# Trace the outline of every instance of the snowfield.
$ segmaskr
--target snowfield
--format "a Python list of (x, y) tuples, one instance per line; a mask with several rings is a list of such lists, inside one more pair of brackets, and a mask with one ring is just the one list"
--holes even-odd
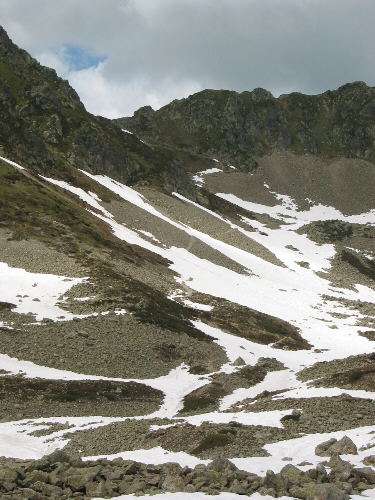
[[(347, 217), (333, 207), (314, 205), (302, 212), (290, 197), (273, 193), (281, 204), (268, 206), (242, 200), (233, 194), (216, 193), (222, 198), (246, 210), (271, 216), (282, 222), (278, 228), (272, 229), (257, 221), (243, 217), (242, 221), (249, 226), (249, 230), (174, 192), (175, 198), (210, 217), (218, 218), (230, 230), (265, 246), (284, 266), (277, 265), (165, 215), (136, 190), (108, 177), (81, 171), (89, 178), (117, 195), (126, 203), (192, 237), (239, 265), (245, 271), (241, 273), (196, 256), (186, 248), (169, 246), (167, 241), (159, 241), (158, 236), (139, 227), (135, 229), (119, 223), (107, 209), (96, 194), (55, 179), (43, 177), (45, 181), (78, 197), (91, 213), (107, 224), (116, 237), (132, 245), (137, 245), (168, 260), (177, 284), (184, 289), (168, 296), (198, 310), (210, 311), (212, 306), (190, 301), (186, 289), (221, 298), (285, 320), (297, 327), (302, 337), (312, 345), (310, 350), (290, 351), (256, 343), (228, 333), (197, 320), (193, 322), (194, 326), (212, 338), (226, 353), (228, 361), (222, 365), (218, 373), (228, 374), (236, 372), (235, 360), (242, 358), (246, 364), (253, 365), (262, 357), (276, 358), (285, 368), (267, 374), (263, 381), (249, 388), (239, 388), (221, 399), (218, 411), (185, 417), (178, 417), (186, 395), (210, 382), (210, 374), (194, 376), (183, 363), (164, 376), (152, 379), (114, 379), (50, 368), (0, 354), (0, 368), (9, 375), (21, 373), (28, 378), (40, 377), (53, 380), (113, 380), (121, 382), (137, 381), (164, 392), (164, 400), (159, 410), (145, 416), (131, 417), (140, 420), (166, 418), (171, 420), (170, 425), (237, 422), (246, 425), (259, 425), (283, 428), (281, 418), (292, 411), (234, 412), (229, 410), (247, 398), (254, 398), (265, 391), (285, 391), (274, 396), (275, 399), (292, 398), (332, 397), (346, 393), (354, 397), (375, 400), (375, 392), (334, 388), (314, 388), (296, 378), (297, 372), (320, 361), (329, 361), (374, 351), (373, 343), (358, 334), (369, 329), (357, 324), (367, 316), (357, 307), (360, 303), (375, 304), (375, 290), (357, 283), (352, 289), (336, 287), (326, 277), (335, 253), (334, 245), (316, 243), (295, 231), (307, 222), (334, 219), (355, 223), (375, 224), (375, 210)], [(90, 279), (31, 273), (0, 262), (0, 301), (10, 303), (14, 313), (33, 315), (36, 323), (44, 320), (67, 321), (88, 316), (73, 314), (60, 307), (64, 302), (62, 298), (72, 287)], [(32, 419), (0, 423), (0, 456), (34, 459), (64, 446), (69, 442), (69, 433), (103, 426), (125, 420), (129, 417), (56, 417), (45, 419)], [(233, 463), (242, 469), (263, 475), (269, 468), (276, 472), (286, 464), (285, 457), (292, 457), (289, 463), (297, 464), (306, 460), (315, 465), (323, 460), (313, 452), (317, 444), (332, 437), (349, 436), (359, 448), (375, 444), (373, 428), (360, 427), (334, 433), (306, 435), (297, 439), (266, 444), (267, 457), (233, 458)], [(197, 464), (210, 462), (182, 452), (170, 452), (159, 447), (106, 455), (110, 460), (117, 457), (155, 464), (174, 462), (193, 467)], [(163, 500), (201, 500), (207, 496), (200, 494), (166, 493), (156, 496)], [(70, 427), (42, 436), (31, 435), (35, 430), (46, 429), (54, 423), (66, 423)], [(216, 167), (197, 173), (194, 179), (198, 185), (203, 185), (205, 175), (223, 172)], [(342, 457), (360, 467), (365, 451), (360, 451), (359, 455)], [(217, 496), (226, 500), (235, 500), (239, 495), (225, 493)], [(12, 328), (11, 324), (0, 322), (0, 328)], [(24, 169), (19, 165), (0, 157), (18, 169)], [(269, 497), (253, 495), (252, 500), (264, 499)], [(129, 495), (117, 498), (131, 500), (136, 497)], [(350, 311), (342, 299), (352, 303)], [(85, 301), (91, 297), (81, 297), (74, 300)], [(300, 261), (309, 263), (301, 268)]]

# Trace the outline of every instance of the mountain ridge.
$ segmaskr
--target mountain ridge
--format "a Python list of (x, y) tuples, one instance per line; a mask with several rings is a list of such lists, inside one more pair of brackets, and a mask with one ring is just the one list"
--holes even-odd
[[(150, 106), (141, 107), (131, 118), (118, 118), (115, 122), (139, 135), (145, 140), (165, 143), (203, 154), (218, 155), (220, 160), (234, 163), (238, 166), (253, 168), (256, 164), (256, 158), (270, 153), (276, 149), (289, 149), (298, 154), (307, 153), (325, 157), (341, 156), (366, 159), (375, 162), (374, 147), (375, 134), (371, 122), (375, 115), (375, 87), (368, 87), (364, 82), (353, 82), (342, 86), (335, 90), (316, 95), (306, 95), (296, 92), (275, 98), (266, 89), (257, 89), (240, 93), (224, 90), (204, 90), (184, 99), (173, 101), (155, 112)], [(246, 159), (250, 154), (251, 160)]]
[[(37, 173), (46, 173), (57, 172), (68, 180), (74, 178), (77, 168), (84, 168), (94, 173), (103, 172), (110, 174), (123, 181), (132, 182), (149, 179), (163, 186), (165, 176), (178, 183), (173, 171), (177, 168), (183, 178), (185, 164), (202, 164), (202, 158), (169, 148), (155, 146), (151, 148), (130, 134), (123, 133), (108, 119), (93, 115), (86, 111), (77, 94), (68, 83), (57, 76), (55, 71), (43, 66), (12, 42), (2, 27), (0, 33), (0, 90), (1, 118), (3, 125), (0, 131), (1, 153), (17, 162), (27, 164)], [(190, 179), (185, 175), (186, 185)]]

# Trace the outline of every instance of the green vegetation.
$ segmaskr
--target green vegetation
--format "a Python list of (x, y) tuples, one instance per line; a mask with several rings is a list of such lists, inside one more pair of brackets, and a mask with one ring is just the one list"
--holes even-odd
[(349, 223), (338, 220), (327, 220), (325, 221), (320, 221), (315, 223), (314, 227), (322, 236), (325, 241), (330, 242), (342, 241), (344, 239), (353, 235), (353, 228)]
[(0, 202), (1, 224), (12, 233), (12, 238), (16, 240), (35, 238), (63, 251), (74, 253), (81, 251), (91, 251), (96, 248), (107, 249), (126, 253), (126, 246), (113, 236), (107, 225), (88, 212), (79, 201), (40, 181), (17, 171), (12, 167), (0, 161)]
[(29, 379), (18, 376), (4, 376), (0, 378), (0, 400), (10, 398), (18, 401), (23, 401), (32, 400), (36, 398), (49, 402), (53, 401), (62, 402), (108, 401), (148, 401), (157, 399), (161, 400), (163, 395), (162, 392), (145, 385), (133, 382), (126, 383), (105, 381), (93, 381), (89, 380), (75, 381), (59, 381), (44, 379)]
[(223, 299), (216, 298), (216, 305), (212, 311), (204, 311), (199, 313), (202, 320), (211, 325), (222, 329), (234, 335), (239, 336), (258, 343), (265, 344), (269, 344), (273, 343), (275, 348), (286, 348), (292, 350), (305, 349), (309, 348), (308, 342), (302, 338), (297, 328), (285, 321), (280, 319), (254, 310), (246, 307), (231, 303)]

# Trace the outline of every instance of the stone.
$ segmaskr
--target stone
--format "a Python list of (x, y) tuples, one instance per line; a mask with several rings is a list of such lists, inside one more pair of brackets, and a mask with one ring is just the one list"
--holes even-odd
[(352, 467), (350, 463), (346, 461), (344, 461), (341, 457), (337, 455), (333, 455), (327, 463), (327, 466), (331, 468), (332, 469), (340, 469), (344, 468), (348, 466)]
[(124, 471), (122, 468), (118, 467), (113, 467), (115, 468), (109, 468), (108, 470), (102, 471), (101, 470), (101, 474), (105, 479), (112, 480), (120, 480), (122, 479), (124, 475)]
[(288, 482), (283, 476), (279, 474), (275, 474), (272, 470), (267, 470), (265, 477), (261, 480), (261, 483), (264, 488), (271, 489), (276, 492), (279, 493), (284, 494), (287, 482)]
[(8, 467), (0, 467), (0, 484), (3, 482), (11, 483), (15, 483), (16, 482), (18, 477), (18, 473), (15, 470)]
[[(72, 469), (73, 473), (66, 476), (64, 483), (74, 491), (78, 491), (83, 490), (88, 483), (92, 482), (97, 475), (101, 470), (101, 466), (97, 466), (93, 467), (90, 467), (82, 469)], [(69, 472), (67, 470), (67, 475)]]
[(46, 457), (45, 457), (51, 465), (59, 462), (64, 463), (71, 463), (74, 459), (74, 461), (79, 460), (79, 459), (78, 455), (73, 455), (69, 454), (63, 450), (55, 450), (55, 451)]
[(282, 417), (281, 420), (282, 422), (291, 421), (299, 421), (302, 415), (302, 412), (299, 410), (293, 410), (291, 414), (288, 414)]
[(247, 493), (247, 484), (236, 479), (235, 479), (231, 485), (229, 489), (230, 492), (240, 495), (246, 495)]
[(371, 467), (365, 467), (363, 468), (357, 468), (356, 470), (360, 475), (363, 478), (370, 484), (375, 484), (375, 470)]
[[(17, 492), (18, 494), (20, 499), (25, 500), (25, 499), (28, 500), (34, 499), (38, 494), (33, 490), (29, 488), (21, 488), (23, 489), (18, 489)], [(13, 499), (13, 497), (9, 497), (11, 498)]]
[(325, 468), (322, 464), (318, 464), (315, 469), (317, 473), (317, 475), (316, 480), (319, 482), (326, 482), (328, 477), (328, 476), (327, 472)]
[(359, 453), (356, 446), (352, 440), (349, 437), (345, 436), (344, 437), (332, 445), (329, 449), (330, 454), (333, 455), (337, 454), (338, 455), (345, 454), (343, 455), (351, 454), (355, 455)]
[(27, 486), (31, 485), (36, 482), (39, 481), (44, 482), (48, 482), (49, 478), (49, 473), (39, 470), (34, 470), (28, 473), (27, 473), (23, 481), (23, 484)]
[(305, 500), (349, 500), (350, 498), (346, 492), (332, 484), (326, 483), (321, 484), (309, 483), (302, 487), (298, 486), (294, 486), (289, 489), (289, 495)]
[(57, 498), (63, 494), (63, 490), (60, 488), (56, 486), (48, 484), (43, 484), (40, 489), (41, 493), (48, 497), (52, 499)]
[(147, 480), (147, 483), (153, 486), (154, 486), (158, 485), (161, 479), (161, 478), (160, 474), (150, 476)]
[(212, 461), (207, 467), (208, 470), (214, 470), (218, 472), (237, 471), (238, 469), (232, 462), (227, 459), (222, 457), (218, 457), (213, 460)]
[(126, 475), (131, 474), (135, 474), (137, 473), (139, 469), (139, 465), (135, 462), (132, 462), (125, 468), (124, 473)]
[(315, 449), (315, 454), (319, 456), (330, 456), (330, 455), (327, 451), (333, 444), (337, 442), (337, 439), (333, 438), (330, 439), (317, 445)]
[(279, 474), (281, 476), (289, 481), (290, 483), (295, 484), (299, 484), (301, 480), (304, 476), (304, 472), (299, 469), (293, 465), (292, 464), (288, 464), (282, 468)]
[(321, 456), (329, 456), (338, 455), (345, 454), (343, 455), (350, 454), (358, 454), (357, 448), (353, 441), (349, 437), (345, 436), (338, 441), (337, 439), (333, 438), (329, 440), (318, 445), (315, 449), (315, 454)]
[(375, 455), (370, 455), (366, 457), (361, 461), (366, 465), (371, 466), (375, 466)]
[(246, 364), (244, 360), (242, 359), (244, 358), (239, 357), (232, 363), (234, 367), (235, 366), (242, 366)]
[(0, 470), (0, 487), (4, 490), (9, 491), (13, 490), (16, 486), (17, 479), (18, 477), (18, 473), (12, 469), (11, 469), (7, 467), (1, 467)]
[(196, 487), (192, 484), (188, 484), (185, 488), (185, 492), (188, 493), (195, 493), (197, 491)]
[(173, 493), (181, 491), (184, 491), (185, 487), (185, 484), (182, 478), (176, 475), (168, 474), (167, 474), (163, 481), (161, 485), (162, 490), (167, 491)]
[(269, 495), (268, 496), (276, 497), (276, 493), (274, 489), (273, 488), (269, 488), (262, 486), (263, 487), (259, 488), (258, 493), (263, 496)]
[(345, 482), (350, 478), (353, 472), (353, 466), (348, 462), (342, 460), (340, 456), (334, 454), (329, 461), (328, 466), (332, 469), (329, 475), (330, 481), (341, 481)]
[[(124, 493), (130, 494), (137, 493), (143, 493), (144, 491), (147, 487), (147, 483), (141, 478), (137, 478), (136, 476), (132, 482), (128, 483), (127, 484), (127, 488), (125, 492), (123, 492)], [(122, 493), (121, 489), (119, 487), (119, 492)]]
[(86, 485), (86, 495), (90, 496), (91, 497), (105, 497), (112, 494), (112, 490), (108, 487), (105, 481), (102, 481), (98, 482), (92, 482)]

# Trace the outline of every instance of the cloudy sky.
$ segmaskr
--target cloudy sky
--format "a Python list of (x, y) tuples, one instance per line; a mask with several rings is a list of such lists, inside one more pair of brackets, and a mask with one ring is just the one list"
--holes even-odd
[(0, 22), (14, 41), (27, 50), (42, 63), (52, 67), (75, 88), (89, 111), (109, 117), (128, 116), (141, 106), (148, 104), (157, 108), (176, 98), (180, 98), (205, 88), (242, 90), (251, 90), (256, 87), (266, 88), (276, 95), (293, 91), (316, 93), (335, 88), (349, 81), (362, 80), (371, 85), (375, 85), (375, 0), (62, 0), (0, 0)]

